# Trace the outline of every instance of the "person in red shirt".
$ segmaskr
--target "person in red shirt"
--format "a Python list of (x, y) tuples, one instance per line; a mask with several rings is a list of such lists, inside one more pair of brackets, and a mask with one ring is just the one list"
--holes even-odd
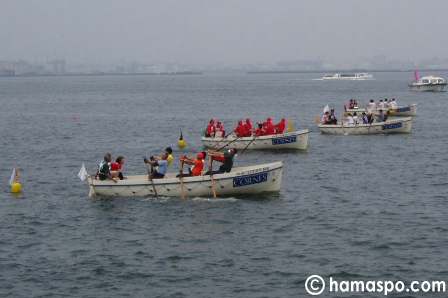
[(221, 138), (223, 138), (225, 136), (225, 132), (224, 128), (221, 123), (221, 121), (217, 121), (217, 124), (215, 128), (215, 132), (214, 137)]
[(257, 129), (253, 131), (255, 137), (256, 136), (263, 136), (265, 132), (263, 128), (263, 124), (259, 123), (258, 124), (258, 129)]
[(119, 156), (118, 158), (117, 156), (116, 162), (111, 162), (110, 165), (110, 169), (111, 173), (116, 173), (114, 176), (119, 178), (121, 180), (126, 179), (128, 178), (123, 177), (123, 175), (121, 171), (122, 167), (125, 162), (125, 161), (123, 156)]
[(243, 125), (242, 120), (240, 120), (238, 121), (238, 125), (234, 130), (238, 138), (240, 138), (245, 136), (245, 129)]
[(208, 126), (207, 126), (205, 134), (205, 137), (209, 137), (213, 138), (215, 134), (215, 128), (216, 130), (215, 124), (214, 126), (215, 120), (213, 119), (211, 119)]
[(246, 122), (244, 125), (245, 133), (245, 137), (250, 137), (252, 134), (252, 126), (250, 122), (250, 118), (248, 118), (247, 117)]
[(284, 132), (286, 125), (286, 119), (284, 118), (283, 117), (280, 123), (279, 121), (279, 123), (275, 125), (276, 130), (276, 134), (282, 134)]
[[(265, 131), (265, 135), (274, 135), (275, 133), (275, 128), (273, 124), (271, 123), (273, 122), (267, 122), (266, 125)], [(270, 119), (269, 117), (268, 120)]]

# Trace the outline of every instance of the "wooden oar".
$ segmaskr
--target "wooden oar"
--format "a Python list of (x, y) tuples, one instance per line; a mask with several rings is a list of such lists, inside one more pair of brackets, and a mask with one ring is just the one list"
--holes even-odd
[[(156, 189), (153, 182), (152, 171), (149, 167), (148, 163), (145, 162), (145, 165), (147, 169), (148, 173), (148, 177), (151, 183), (156, 197), (158, 196)], [(152, 169), (152, 166), (151, 167)]]
[(249, 143), (240, 153), (241, 155), (250, 145), (260, 134), (260, 133), (256, 134), (255, 136)]
[(186, 198), (185, 197), (184, 183), (183, 174), (184, 161), (185, 155), (181, 162), (180, 169), (181, 188), (181, 191), (182, 199)]
[(236, 131), (234, 130), (225, 136), (219, 141), (208, 150), (211, 150), (225, 139), (231, 134)]
[(234, 142), (239, 138), (243, 138), (241, 137), (236, 136), (236, 138), (232, 141), (228, 143), (222, 147), (217, 150), (218, 152), (224, 148), (228, 146)]
[(214, 198), (216, 198), (216, 191), (214, 181), (214, 179), (212, 165), (212, 158), (209, 154), (209, 168), (211, 180), (213, 192)]

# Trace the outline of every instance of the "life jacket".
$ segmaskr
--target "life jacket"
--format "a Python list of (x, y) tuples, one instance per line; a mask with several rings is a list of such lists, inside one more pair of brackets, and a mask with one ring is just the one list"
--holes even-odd
[(217, 127), (216, 125), (215, 130), (215, 137), (220, 138), (224, 137), (224, 128), (223, 126)]

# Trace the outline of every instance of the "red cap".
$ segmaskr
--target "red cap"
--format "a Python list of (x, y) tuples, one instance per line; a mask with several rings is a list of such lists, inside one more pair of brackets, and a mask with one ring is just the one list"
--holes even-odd
[(286, 119), (284, 118), (282, 118), (281, 122), (286, 122)]
[(247, 118), (246, 121), (246, 123), (250, 123), (250, 118)]
[(197, 156), (198, 159), (203, 159), (204, 158), (204, 154), (202, 153), (198, 153)]
[(267, 118), (267, 122), (270, 123), (272, 122), (272, 119), (271, 118)]
[(219, 119), (217, 122), (218, 123), (222, 123)]
[(214, 123), (216, 121), (212, 118), (210, 121), (210, 123)]
[(242, 125), (243, 124), (242, 120), (239, 120), (238, 123), (238, 125)]

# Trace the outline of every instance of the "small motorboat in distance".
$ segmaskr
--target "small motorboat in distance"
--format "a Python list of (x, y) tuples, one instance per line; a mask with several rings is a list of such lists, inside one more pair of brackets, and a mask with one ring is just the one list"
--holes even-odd
[(418, 73), (416, 70), (414, 73), (414, 80), (409, 86), (411, 91), (427, 91), (438, 92), (443, 91), (443, 89), (447, 84), (443, 78), (436, 76), (430, 75), (432, 76), (425, 76), (421, 78), (418, 77)]
[(323, 76), (323, 80), (374, 80), (373, 75), (366, 73), (344, 73), (342, 74), (327, 74)]

